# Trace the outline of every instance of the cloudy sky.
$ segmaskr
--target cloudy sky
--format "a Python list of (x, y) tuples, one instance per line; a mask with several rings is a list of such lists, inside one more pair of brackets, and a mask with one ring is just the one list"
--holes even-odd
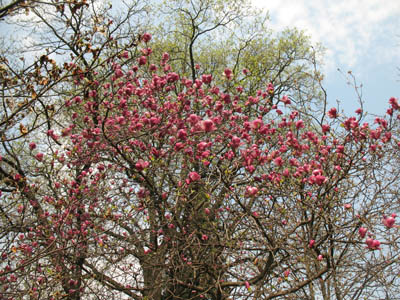
[(326, 79), (325, 84), (328, 92), (329, 102), (334, 104), (336, 100), (340, 100), (341, 106), (346, 112), (351, 113), (357, 108), (356, 95), (353, 88), (346, 84), (346, 78), (336, 69), (340, 68), (345, 75), (350, 69), (358, 82), (363, 85), (362, 91), (366, 110), (370, 113), (385, 113), (388, 99), (392, 96), (400, 97), (400, 43), (400, 0), (270, 0), (252, 0), (255, 5), (265, 8), (269, 11), (272, 28), (277, 30), (295, 26), (306, 31), (312, 38), (313, 42), (321, 42), (326, 49), (326, 54), (324, 58)]

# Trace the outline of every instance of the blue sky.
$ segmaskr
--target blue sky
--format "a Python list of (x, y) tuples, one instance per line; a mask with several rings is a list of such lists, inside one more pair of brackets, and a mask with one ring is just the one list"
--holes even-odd
[[(296, 27), (303, 30), (311, 36), (313, 42), (322, 44), (326, 49), (324, 60), (325, 87), (327, 88), (329, 104), (335, 105), (336, 100), (340, 100), (340, 106), (346, 113), (351, 114), (358, 107), (356, 94), (351, 86), (347, 85), (346, 75), (347, 71), (351, 70), (358, 83), (363, 85), (362, 91), (365, 110), (373, 114), (384, 114), (388, 105), (388, 100), (391, 96), (399, 97), (400, 85), (400, 58), (400, 0), (270, 0), (252, 0), (253, 4), (269, 11), (271, 28), (279, 30), (289, 27)], [(339, 67), (343, 74), (337, 71)]]

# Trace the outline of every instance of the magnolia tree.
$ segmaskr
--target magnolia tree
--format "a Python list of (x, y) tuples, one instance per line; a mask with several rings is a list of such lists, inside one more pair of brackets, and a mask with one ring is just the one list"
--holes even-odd
[(330, 108), (310, 120), (298, 112), (288, 96), (276, 97), (273, 85), (266, 81), (263, 89), (249, 95), (242, 86), (234, 84), (243, 74), (226, 69), (214, 86), (215, 75), (203, 74), (194, 80), (179, 76), (179, 70), (171, 70), (167, 52), (160, 57), (152, 57), (151, 35), (143, 34), (137, 55), (126, 51), (111, 57), (92, 70), (83, 73), (78, 63), (67, 64), (70, 74), (71, 96), (65, 98), (62, 108), (62, 122), (52, 119), (52, 128), (39, 127), (37, 135), (45, 138), (21, 142), (23, 159), (17, 159), (4, 141), (0, 164), (1, 180), (1, 198), (0, 278), (2, 299), (265, 299), (367, 299), (381, 297), (394, 300), (399, 291), (399, 228), (395, 219), (399, 209), (399, 167), (398, 119), (400, 106), (395, 98), (390, 99), (387, 114), (368, 124), (362, 109), (357, 110), (354, 116), (347, 117), (336, 108)]
[[(208, 0), (170, 2), (166, 13), (176, 14), (176, 36), (186, 36), (182, 41), (166, 35), (154, 42), (149, 34), (138, 34), (138, 18), (150, 10), (142, 1), (130, 3), (115, 16), (109, 6), (93, 0), (69, 1), (7, 1), (0, 10), (0, 20), (27, 10), (28, 17), (17, 22), (23, 26), (36, 26), (37, 41), (33, 49), (42, 53), (35, 59), (23, 48), (18, 48), (18, 56), (3, 47), (0, 59), (1, 94), (0, 129), (0, 299), (259, 299), (343, 299), (396, 298), (399, 292), (399, 229), (395, 214), (399, 212), (399, 104), (395, 98), (390, 99), (387, 114), (369, 123), (361, 108), (348, 118), (337, 108), (327, 108), (314, 55), (304, 37), (288, 33), (278, 40), (252, 37), (242, 43), (230, 40), (228, 49), (222, 54), (218, 43), (207, 46), (206, 32), (223, 28), (244, 16), (237, 6), (226, 16), (224, 2)], [(228, 62), (232, 69), (215, 64), (215, 60)], [(164, 48), (177, 51), (162, 54)]]

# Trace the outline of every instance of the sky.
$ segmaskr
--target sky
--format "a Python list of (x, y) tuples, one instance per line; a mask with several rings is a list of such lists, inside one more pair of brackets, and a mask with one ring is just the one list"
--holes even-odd
[(400, 0), (261, 0), (252, 0), (253, 4), (269, 11), (271, 28), (275, 30), (281, 30), (288, 27), (296, 27), (303, 30), (309, 35), (314, 43), (321, 43), (326, 49), (323, 69), (325, 77), (324, 85), (327, 89), (329, 105), (336, 105), (336, 101), (340, 100), (340, 106), (347, 114), (351, 114), (359, 107), (356, 94), (353, 87), (347, 84), (348, 80), (348, 70), (352, 73), (358, 85), (362, 85), (362, 98), (364, 102), (364, 110), (372, 114), (384, 114), (388, 106), (388, 98), (393, 97), (400, 97), (400, 58)]
[(359, 106), (354, 88), (348, 84), (347, 72), (351, 71), (358, 85), (362, 85), (362, 96), (365, 111), (374, 114), (384, 114), (388, 106), (388, 99), (393, 96), (400, 97), (400, 0), (251, 0), (254, 6), (261, 7), (269, 12), (271, 29), (278, 31), (290, 27), (296, 27), (305, 31), (311, 38), (314, 43), (320, 43), (326, 48), (323, 70), (325, 77), (324, 85), (327, 90), (329, 104), (333, 106), (339, 99), (341, 108), (348, 114), (353, 113)]

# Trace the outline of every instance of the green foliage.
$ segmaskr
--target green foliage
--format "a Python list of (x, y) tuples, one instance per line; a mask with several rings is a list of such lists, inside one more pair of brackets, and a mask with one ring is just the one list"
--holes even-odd
[[(321, 83), (323, 78), (319, 70), (323, 49), (318, 45), (313, 45), (309, 36), (295, 28), (289, 28), (281, 32), (275, 33), (270, 29), (268, 23), (269, 19), (267, 14), (256, 17), (256, 11), (250, 8), (247, 1), (214, 1), (210, 0), (190, 1), (164, 1), (155, 17), (160, 20), (151, 30), (156, 39), (152, 44), (153, 51), (159, 56), (163, 52), (168, 52), (173, 58), (170, 62), (172, 69), (181, 70), (182, 74), (193, 80), (203, 74), (211, 74), (218, 75), (222, 74), (225, 68), (231, 68), (234, 73), (234, 79), (231, 84), (244, 87), (246, 91), (253, 94), (265, 88), (265, 82), (271, 82), (275, 87), (275, 94), (278, 99), (286, 93), (297, 106), (299, 110), (305, 113), (323, 109), (322, 105), (325, 99)], [(247, 69), (249, 73), (243, 74), (243, 69)]]

